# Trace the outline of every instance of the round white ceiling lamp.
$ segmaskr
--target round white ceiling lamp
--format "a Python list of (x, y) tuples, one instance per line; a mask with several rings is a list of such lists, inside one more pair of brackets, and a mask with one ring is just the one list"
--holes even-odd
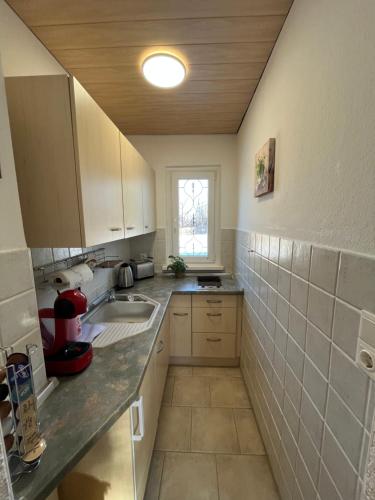
[(172, 88), (181, 84), (185, 78), (186, 74), (186, 69), (183, 63), (176, 57), (172, 55), (163, 53), (158, 53), (147, 57), (143, 63), (142, 68), (143, 74), (146, 80), (153, 85), (162, 88)]

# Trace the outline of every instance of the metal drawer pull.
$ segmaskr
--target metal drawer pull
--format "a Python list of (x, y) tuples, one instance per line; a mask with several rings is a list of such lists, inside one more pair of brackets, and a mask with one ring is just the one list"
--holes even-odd
[(156, 351), (157, 354), (163, 351), (164, 349), (164, 344), (163, 340), (160, 340), (159, 342), (159, 346)]
[(188, 313), (173, 313), (174, 316), (180, 316), (178, 317), (188, 316)]
[(211, 342), (220, 342), (223, 340), (220, 338), (215, 339), (207, 338), (206, 338), (206, 341)]
[(123, 229), (120, 227), (114, 227), (109, 229), (111, 230), (109, 231), (118, 232), (116, 231), (120, 231)]
[(132, 230), (136, 227), (134, 226), (129, 226), (125, 228), (128, 230)]
[(222, 313), (207, 313), (206, 312), (207, 316), (217, 317), (222, 316)]
[(218, 303), (222, 303), (222, 300), (206, 300), (207, 303), (211, 304)]

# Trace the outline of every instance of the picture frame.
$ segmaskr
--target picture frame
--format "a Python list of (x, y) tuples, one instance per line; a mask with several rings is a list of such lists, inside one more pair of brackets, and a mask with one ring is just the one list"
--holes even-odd
[(254, 196), (258, 198), (274, 191), (274, 181), (275, 159), (275, 152), (276, 138), (270, 138), (260, 149), (255, 156), (255, 191)]

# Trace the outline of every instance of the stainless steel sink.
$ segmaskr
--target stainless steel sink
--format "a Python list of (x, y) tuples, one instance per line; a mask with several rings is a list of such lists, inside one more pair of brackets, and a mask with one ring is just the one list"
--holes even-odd
[(116, 300), (112, 302), (107, 302), (101, 305), (88, 320), (91, 323), (143, 323), (148, 321), (154, 312), (156, 305), (148, 302), (142, 302), (120, 301)]

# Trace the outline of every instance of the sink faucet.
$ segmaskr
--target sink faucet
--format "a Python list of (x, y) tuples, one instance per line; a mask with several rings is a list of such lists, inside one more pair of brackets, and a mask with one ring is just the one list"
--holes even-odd
[(114, 290), (110, 290), (108, 297), (108, 302), (112, 302), (116, 301), (116, 297), (115, 292)]
[(134, 302), (134, 296), (130, 294), (128, 294), (127, 298), (128, 296), (128, 302)]

